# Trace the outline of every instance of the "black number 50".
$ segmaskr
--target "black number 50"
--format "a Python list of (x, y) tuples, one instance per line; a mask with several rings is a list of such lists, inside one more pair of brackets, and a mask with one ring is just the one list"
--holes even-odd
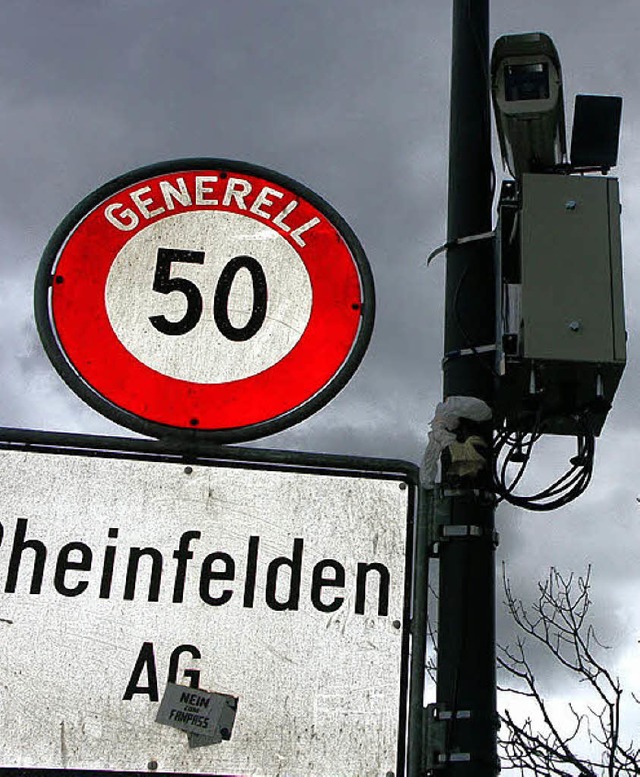
[[(213, 303), (213, 315), (217, 328), (223, 336), (232, 341), (246, 341), (255, 335), (264, 323), (267, 305), (267, 286), (265, 274), (257, 259), (247, 256), (237, 256), (229, 261), (224, 268), (216, 286)], [(183, 317), (177, 321), (171, 321), (163, 315), (149, 316), (150, 323), (160, 332), (167, 335), (183, 335), (194, 329), (199, 322), (203, 312), (203, 302), (202, 295), (195, 283), (185, 278), (171, 276), (171, 265), (178, 262), (204, 264), (205, 253), (200, 251), (158, 248), (157, 257), (152, 290), (162, 294), (168, 294), (174, 291), (182, 293), (186, 300), (187, 306)], [(231, 321), (229, 315), (229, 298), (232, 286), (237, 274), (240, 269), (246, 269), (250, 274), (253, 287), (253, 301), (251, 315), (243, 327), (236, 327)]]

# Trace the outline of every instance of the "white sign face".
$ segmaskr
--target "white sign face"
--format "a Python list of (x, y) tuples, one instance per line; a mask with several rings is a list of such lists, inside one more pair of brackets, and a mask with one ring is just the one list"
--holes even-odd
[[(118, 339), (137, 360), (163, 375), (198, 384), (220, 384), (252, 377), (280, 362), (296, 346), (308, 324), (313, 298), (308, 272), (299, 255), (283, 236), (268, 226), (244, 215), (218, 211), (197, 211), (178, 214), (147, 226), (123, 246), (111, 267), (105, 289), (105, 303), (111, 325)], [(251, 337), (234, 340), (225, 336), (216, 324), (213, 304), (224, 270), (236, 256), (250, 257), (258, 268), (267, 290), (262, 324)], [(166, 320), (179, 321), (185, 317), (185, 294), (168, 294), (159, 299), (153, 285), (158, 253), (164, 247), (170, 250), (185, 243), (185, 234), (188, 238), (187, 244), (197, 246), (208, 261), (180, 263), (180, 276), (198, 288), (209, 304), (198, 325), (176, 337), (169, 336), (154, 324), (159, 311)], [(240, 331), (251, 319), (255, 300), (254, 277), (246, 267), (240, 269), (229, 288), (227, 313), (231, 326)]]
[[(413, 489), (396, 476), (288, 471), (262, 465), (186, 465), (167, 461), (1, 450), (0, 575), (0, 720), (0, 767), (56, 768), (303, 777), (383, 777), (400, 769), (403, 732), (407, 523)], [(185, 686), (185, 713), (204, 720), (198, 709), (209, 695), (189, 692), (193, 688), (238, 699), (232, 730), (201, 735), (155, 721), (168, 682)]]

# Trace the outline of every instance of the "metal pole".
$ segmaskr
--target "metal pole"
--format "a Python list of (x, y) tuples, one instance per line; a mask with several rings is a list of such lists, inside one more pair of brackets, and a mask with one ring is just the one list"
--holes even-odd
[[(443, 460), (443, 487), (450, 504), (450, 528), (439, 548), (438, 653), (437, 692), (438, 716), (447, 721), (444, 751), (441, 755), (443, 777), (486, 777), (497, 773), (496, 735), (495, 586), (494, 510), (487, 470), (476, 477), (455, 481)], [(491, 231), (493, 172), (491, 160), (488, 50), (489, 0), (453, 0), (453, 21), (448, 211), (448, 241)], [(492, 405), (494, 387), (493, 352), (473, 350), (495, 343), (495, 307), (493, 241), (485, 239), (451, 247), (447, 255), (445, 328), (444, 397), (467, 396), (479, 398)], [(490, 442), (491, 425), (474, 430)]]

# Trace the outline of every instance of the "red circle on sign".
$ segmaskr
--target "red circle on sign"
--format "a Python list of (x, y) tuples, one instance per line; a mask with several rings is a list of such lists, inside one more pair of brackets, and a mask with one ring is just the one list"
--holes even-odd
[[(373, 303), (368, 264), (354, 235), (330, 206), (300, 184), (263, 168), (217, 160), (183, 160), (138, 170), (101, 188), (66, 218), (45, 252), (36, 288), (36, 316), (46, 350), (69, 385), (98, 410), (130, 427), (160, 437), (174, 430), (198, 430), (224, 441), (250, 439), (288, 426), (315, 411), (341, 388), (356, 367), (370, 336)], [(251, 316), (233, 309), (253, 306)], [(234, 362), (236, 352), (242, 359), (239, 368)]]

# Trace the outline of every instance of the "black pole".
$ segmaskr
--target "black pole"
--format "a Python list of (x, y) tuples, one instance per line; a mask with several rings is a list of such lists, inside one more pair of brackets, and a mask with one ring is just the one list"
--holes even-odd
[[(476, 476), (456, 479), (443, 459), (443, 485), (445, 498), (449, 500), (451, 525), (439, 547), (438, 650), (437, 691), (438, 717), (448, 721), (444, 751), (441, 755), (443, 777), (484, 777), (498, 773), (496, 742), (495, 580), (494, 509), (487, 469)], [(490, 103), (488, 54), (489, 0), (453, 0), (453, 22), (448, 211), (448, 241), (479, 235), (491, 231), (493, 174), (490, 138)], [(492, 406), (494, 385), (494, 353), (481, 348), (495, 343), (495, 299), (493, 241), (487, 238), (452, 246), (447, 253), (445, 330), (444, 397), (467, 396), (479, 398)], [(490, 442), (492, 430), (491, 424), (468, 431)]]

